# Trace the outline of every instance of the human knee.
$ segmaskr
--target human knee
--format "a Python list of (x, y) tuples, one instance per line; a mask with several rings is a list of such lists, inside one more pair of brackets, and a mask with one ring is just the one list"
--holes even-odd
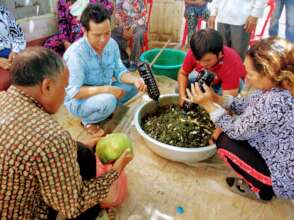
[(138, 92), (137, 88), (133, 85), (129, 85), (126, 89), (125, 91), (125, 95), (131, 98), (131, 97), (135, 96)]
[(108, 94), (108, 97), (105, 97), (105, 101), (103, 103), (99, 103), (102, 105), (101, 111), (102, 109), (102, 112), (106, 114), (108, 113), (110, 114), (115, 111), (117, 104), (118, 101), (114, 95), (110, 94)]

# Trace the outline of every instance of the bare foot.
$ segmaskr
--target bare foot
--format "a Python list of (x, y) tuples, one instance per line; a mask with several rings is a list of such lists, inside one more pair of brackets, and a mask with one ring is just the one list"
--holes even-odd
[(100, 136), (98, 135), (103, 136), (105, 133), (105, 131), (96, 124), (89, 124), (84, 126), (87, 131), (90, 135), (95, 135), (96, 137), (96, 135)]

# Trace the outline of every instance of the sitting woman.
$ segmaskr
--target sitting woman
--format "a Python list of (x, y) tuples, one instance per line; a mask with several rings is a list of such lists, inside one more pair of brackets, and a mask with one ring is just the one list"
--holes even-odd
[(98, 3), (105, 7), (111, 15), (113, 11), (113, 3), (109, 0), (59, 0), (57, 4), (58, 24), (58, 33), (52, 36), (44, 43), (44, 47), (48, 48), (53, 50), (62, 56), (65, 51), (71, 44), (83, 36), (82, 28), (78, 18), (81, 14), (84, 8), (90, 3), (94, 4)]
[[(191, 101), (200, 105), (208, 111), (215, 124), (223, 130), (216, 141), (219, 156), (237, 173), (240, 178), (234, 177), (230, 177), (226, 178), (226, 182), (232, 191), (241, 195), (251, 198), (261, 200), (271, 200), (273, 196), (289, 199), (294, 199), (294, 80), (294, 45), (284, 39), (275, 37), (262, 40), (256, 43), (247, 53), (245, 61), (248, 83), (257, 90), (249, 97), (238, 98), (227, 96), (222, 97), (217, 95), (208, 87), (204, 86), (205, 91), (204, 93), (199, 89), (199, 85), (193, 85), (189, 92), (187, 101)], [(234, 112), (236, 116), (231, 116), (228, 111)]]
[(0, 3), (0, 91), (5, 90), (9, 87), (10, 83), (10, 77), (9, 70), (13, 60), (18, 53), (25, 48), (26, 44), (23, 32), (21, 28), (16, 22), (14, 16)]
[[(115, 17), (117, 26), (112, 31), (112, 38), (115, 39), (119, 46), (122, 62), (128, 67), (130, 71), (136, 71), (136, 64), (139, 59), (141, 53), (141, 49), (143, 45), (144, 35), (146, 28), (147, 12), (144, 0), (117, 0), (115, 8)], [(126, 51), (128, 44), (128, 40), (132, 37), (133, 39), (133, 43), (131, 51), (130, 58)]]

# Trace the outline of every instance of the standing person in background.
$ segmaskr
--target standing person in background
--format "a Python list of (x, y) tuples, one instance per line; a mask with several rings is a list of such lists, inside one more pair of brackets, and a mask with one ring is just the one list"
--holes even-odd
[(290, 41), (294, 42), (294, 1), (292, 0), (276, 0), (276, 7), (274, 12), (271, 18), (269, 30), (269, 35), (272, 36), (278, 36), (279, 28), (279, 21), (283, 10), (285, 7), (286, 17), (286, 28), (285, 33), (286, 39), (290, 40)]
[(210, 16), (208, 22), (208, 26), (211, 28), (215, 28), (216, 17), (218, 21), (217, 25), (217, 29), (221, 34), (224, 40), (225, 45), (234, 48), (239, 54), (244, 61), (246, 52), (249, 46), (250, 35), (255, 29), (257, 24), (258, 18), (261, 18), (265, 9), (267, 0), (214, 0), (210, 6)]
[(190, 42), (190, 40), (196, 28), (198, 23), (198, 19), (202, 19), (207, 20), (209, 17), (209, 11), (207, 7), (207, 2), (211, 2), (211, 0), (185, 0), (185, 11), (184, 15), (187, 20), (188, 28), (188, 42)]
[(9, 70), (12, 63), (18, 53), (25, 48), (26, 44), (23, 31), (22, 31), (21, 27), (17, 24), (15, 19), (13, 15), (0, 3), (0, 91), (5, 90), (9, 87), (10, 83), (10, 77)]
[[(115, 21), (117, 25), (112, 31), (112, 38), (115, 39), (119, 46), (122, 61), (128, 68), (129, 66), (129, 71), (135, 71), (137, 68), (137, 63), (140, 56), (144, 38), (144, 33), (146, 30), (147, 12), (146, 7), (143, 0), (117, 0), (115, 7)], [(130, 58), (126, 51), (127, 45), (128, 47), (128, 42), (131, 37), (133, 38), (133, 44), (131, 50)]]
[(58, 33), (52, 36), (44, 43), (44, 47), (53, 50), (62, 56), (67, 48), (74, 42), (83, 36), (83, 32), (82, 27), (79, 21), (79, 17), (86, 6), (90, 3), (94, 4), (99, 3), (111, 14), (113, 11), (113, 4), (107, 0), (58, 0), (57, 6), (58, 26)]

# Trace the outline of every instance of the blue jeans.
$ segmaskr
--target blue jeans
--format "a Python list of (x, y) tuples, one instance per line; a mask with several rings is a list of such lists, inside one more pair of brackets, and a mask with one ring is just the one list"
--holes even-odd
[(283, 9), (285, 5), (286, 19), (286, 39), (290, 40), (290, 41), (294, 42), (294, 0), (276, 0), (276, 7), (274, 12), (271, 18), (270, 26), (269, 31), (269, 35), (272, 36), (278, 36), (279, 26), (279, 20), (283, 10)]
[(112, 83), (112, 86), (116, 86), (121, 88), (125, 91), (125, 95), (118, 101), (115, 96), (109, 93), (99, 94), (93, 96), (86, 99), (73, 99), (65, 103), (66, 108), (74, 115), (80, 118), (84, 125), (98, 123), (108, 118), (115, 110), (117, 105), (121, 105), (137, 94), (137, 89), (133, 85), (122, 83), (116, 81)]
[(0, 57), (4, 58), (8, 58), (11, 52), (11, 49), (5, 48), (1, 50), (0, 51)]

